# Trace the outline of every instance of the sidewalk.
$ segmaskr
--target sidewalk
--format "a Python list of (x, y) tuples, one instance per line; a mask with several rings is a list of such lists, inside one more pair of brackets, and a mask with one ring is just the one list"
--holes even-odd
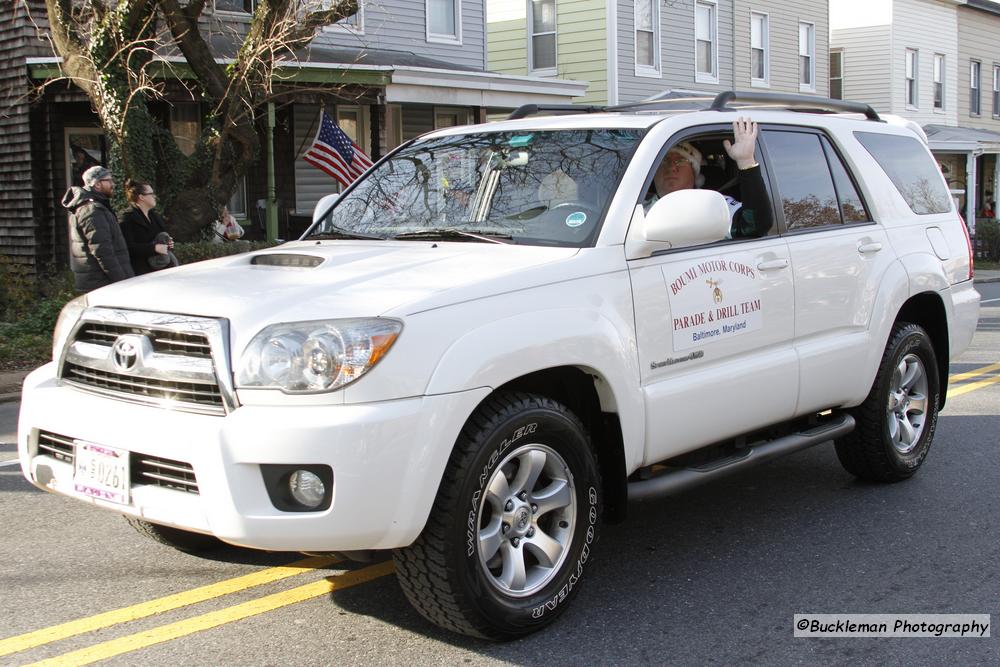
[(1000, 270), (983, 270), (975, 269), (974, 282), (977, 283), (983, 283), (1000, 282)]

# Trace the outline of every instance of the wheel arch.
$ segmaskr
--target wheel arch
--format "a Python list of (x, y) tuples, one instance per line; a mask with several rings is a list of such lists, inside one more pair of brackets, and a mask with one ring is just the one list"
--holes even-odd
[(559, 366), (532, 372), (513, 379), (498, 387), (495, 391), (519, 391), (541, 395), (561, 403), (571, 410), (584, 424), (591, 435), (598, 458), (598, 468), (601, 474), (605, 522), (614, 523), (623, 521), (626, 511), (627, 497), (625, 456), (622, 431), (614, 396), (609, 385), (593, 368), (576, 366)]
[(939, 409), (944, 407), (947, 393), (949, 361), (950, 356), (949, 343), (949, 335), (947, 323), (947, 313), (941, 296), (935, 292), (928, 291), (913, 295), (903, 303), (896, 317), (896, 323), (905, 322), (919, 325), (925, 330), (930, 338), (936, 357), (940, 391), (940, 400)]

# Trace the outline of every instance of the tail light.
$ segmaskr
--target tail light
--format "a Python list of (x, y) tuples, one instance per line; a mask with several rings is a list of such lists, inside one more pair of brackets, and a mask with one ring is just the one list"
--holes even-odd
[(968, 228), (963, 216), (959, 215), (963, 232), (966, 240), (969, 257), (969, 263), (968, 280), (972, 280), (974, 275), (974, 253)]

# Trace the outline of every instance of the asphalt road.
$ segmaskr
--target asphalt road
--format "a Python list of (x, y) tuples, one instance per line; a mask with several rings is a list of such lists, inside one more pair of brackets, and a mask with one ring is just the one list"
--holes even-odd
[[(1000, 383), (997, 369), (954, 383), (929, 459), (915, 479), (892, 485), (861, 484), (841, 469), (831, 446), (821, 446), (674, 498), (636, 507), (626, 524), (604, 528), (586, 584), (562, 620), (542, 633), (510, 644), (491, 644), (449, 634), (427, 623), (409, 607), (387, 565), (331, 565), (324, 569), (274, 570), (302, 556), (227, 549), (208, 560), (185, 555), (142, 538), (115, 515), (31, 488), (15, 466), (0, 466), (0, 592), (0, 664), (25, 664), (56, 657), (54, 664), (103, 664), (376, 665), (818, 664), (883, 665), (998, 664), (997, 631), (989, 639), (794, 639), (792, 621), (794, 613), (939, 613), (996, 614), (1000, 592), (1000, 466)], [(1000, 284), (980, 285), (984, 303), (979, 330), (971, 348), (952, 364), (951, 374), (975, 372), (1000, 361)], [(0, 404), (0, 443), (11, 430), (12, 404)], [(338, 588), (331, 594), (319, 583), (330, 575)], [(0, 461), (12, 458), (12, 449), (1, 447)]]

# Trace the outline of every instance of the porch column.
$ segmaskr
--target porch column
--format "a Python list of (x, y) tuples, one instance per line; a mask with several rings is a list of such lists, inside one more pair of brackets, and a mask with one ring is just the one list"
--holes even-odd
[(965, 216), (970, 236), (975, 236), (976, 200), (977, 156), (975, 152), (971, 152), (967, 155), (966, 170), (966, 209)]

